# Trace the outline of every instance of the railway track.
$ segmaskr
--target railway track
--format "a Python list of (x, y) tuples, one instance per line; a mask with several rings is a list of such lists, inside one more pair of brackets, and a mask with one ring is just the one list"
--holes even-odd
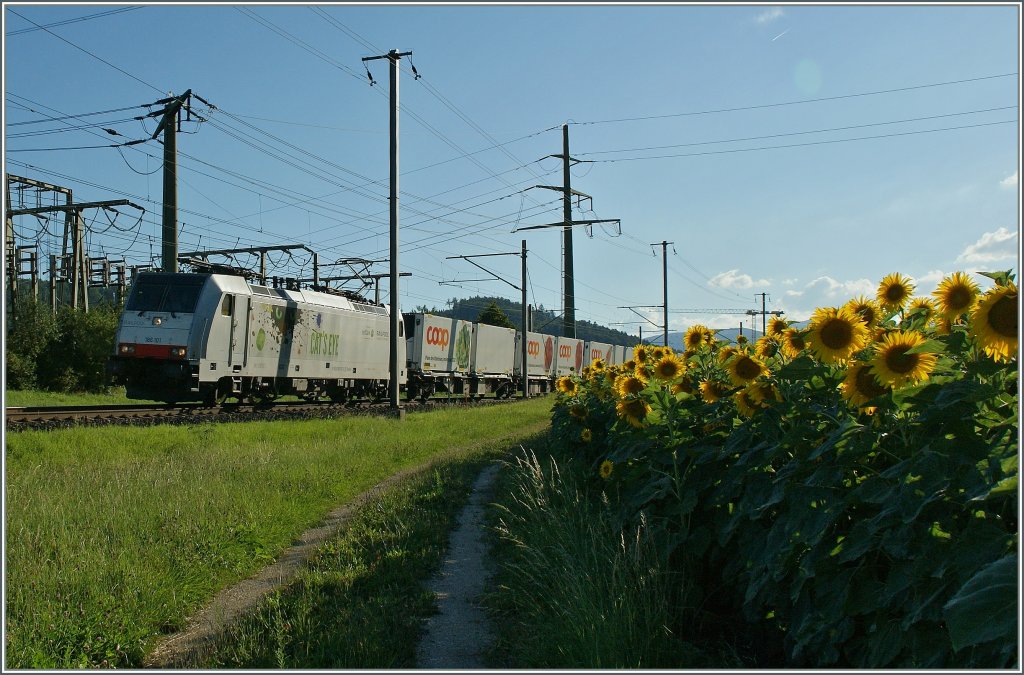
[[(388, 401), (355, 400), (344, 403), (316, 402), (232, 403), (216, 406), (211, 406), (198, 403), (176, 404), (147, 404), (41, 407), (5, 407), (5, 427), (7, 431), (66, 429), (73, 426), (192, 424), (203, 422), (228, 422), (326, 418), (350, 415), (387, 415), (392, 412)], [(402, 407), (408, 411), (425, 411), (454, 405), (477, 406), (510, 402), (518, 399), (444, 397), (425, 400), (402, 401)]]

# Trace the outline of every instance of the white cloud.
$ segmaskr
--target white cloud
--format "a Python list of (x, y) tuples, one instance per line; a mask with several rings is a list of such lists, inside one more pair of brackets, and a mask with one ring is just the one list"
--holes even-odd
[(997, 231), (984, 233), (978, 241), (967, 246), (957, 259), (958, 263), (983, 264), (1006, 260), (1015, 259), (1017, 255), (1017, 234), (1001, 226)]
[(790, 278), (782, 281), (781, 284), (785, 286), (791, 286), (795, 284), (799, 281), (797, 278)]
[(770, 281), (765, 279), (755, 280), (749, 275), (745, 274), (739, 274), (739, 269), (734, 269), (718, 274), (709, 280), (709, 285), (716, 287), (728, 289), (749, 289), (755, 286), (762, 287), (770, 284)]
[(785, 290), (785, 295), (788, 297), (799, 297), (803, 295), (804, 295), (804, 291)]
[(784, 13), (782, 9), (778, 7), (773, 7), (763, 12), (756, 17), (756, 21), (763, 24), (772, 22), (782, 17)]
[(839, 300), (843, 302), (859, 295), (873, 297), (877, 290), (877, 284), (865, 278), (847, 281), (838, 281), (828, 276), (821, 276), (806, 284), (805, 288), (814, 294), (829, 300)]
[(1000, 186), (1004, 188), (1011, 189), (1015, 189), (1018, 185), (1018, 173), (1016, 170), (1014, 173), (1001, 181), (1000, 182)]

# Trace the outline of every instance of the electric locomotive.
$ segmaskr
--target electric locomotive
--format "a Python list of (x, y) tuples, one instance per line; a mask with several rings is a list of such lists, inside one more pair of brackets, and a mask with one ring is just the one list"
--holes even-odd
[[(128, 398), (173, 402), (200, 401), (217, 404), (230, 397), (267, 401), (288, 393), (312, 399), (324, 396), (340, 402), (352, 397), (386, 397), (389, 381), (390, 315), (387, 307), (369, 302), (354, 294), (293, 288), (275, 288), (252, 283), (243, 277), (227, 274), (144, 272), (137, 277), (118, 325), (115, 352), (107, 365), (116, 382), (125, 385)], [(403, 324), (399, 322), (399, 364), (405, 364)], [(406, 370), (401, 367), (398, 383), (405, 384)]]

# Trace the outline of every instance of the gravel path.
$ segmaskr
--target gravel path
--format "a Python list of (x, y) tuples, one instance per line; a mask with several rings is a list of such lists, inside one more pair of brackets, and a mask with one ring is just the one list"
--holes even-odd
[(487, 549), (483, 536), (484, 507), (491, 498), (494, 481), (500, 466), (493, 464), (483, 470), (474, 485), (469, 501), (460, 514), (456, 528), (451, 535), (445, 561), (438, 575), (429, 583), (428, 588), (438, 596), (439, 612), (428, 620), (425, 635), (417, 648), (417, 667), (427, 669), (480, 669), (484, 667), (482, 654), (494, 640), (489, 620), (479, 603), (479, 599), (490, 577), (484, 563)]

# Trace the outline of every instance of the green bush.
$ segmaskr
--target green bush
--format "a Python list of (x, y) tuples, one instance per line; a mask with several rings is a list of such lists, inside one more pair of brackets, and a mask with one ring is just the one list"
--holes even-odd
[(41, 388), (46, 390), (64, 392), (78, 391), (103, 392), (109, 388), (110, 382), (105, 371), (107, 360), (112, 353), (120, 311), (118, 307), (108, 303), (96, 304), (87, 312), (67, 307), (60, 308), (55, 317), (49, 308), (26, 296), (15, 304), (8, 327), (6, 354), (7, 389)]
[(16, 389), (28, 389), (36, 387), (39, 382), (38, 365), (41, 359), (48, 351), (57, 334), (57, 326), (56, 321), (49, 308), (39, 303), (28, 294), (22, 294), (11, 305), (11, 311), (7, 324), (5, 363), (7, 388)]

